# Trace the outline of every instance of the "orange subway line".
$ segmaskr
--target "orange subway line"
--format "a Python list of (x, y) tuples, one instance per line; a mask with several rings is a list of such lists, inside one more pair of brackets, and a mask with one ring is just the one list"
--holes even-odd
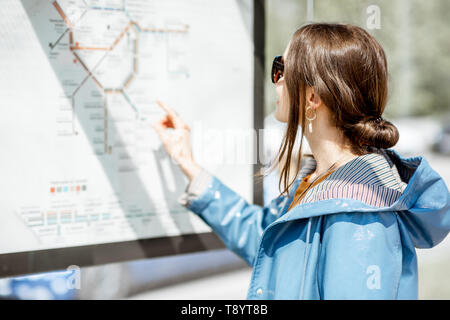
[[(99, 88), (103, 90), (103, 86), (100, 83), (94, 76), (92, 73), (84, 63), (80, 57), (79, 57), (77, 53), (73, 52), (72, 52), (73, 54), (82, 66), (86, 71), (88, 74), (88, 78), (89, 76), (92, 78)], [(83, 79), (83, 84), (87, 79), (87, 77), (84, 81)], [(77, 90), (75, 91), (78, 91), (78, 87)]]
[(53, 5), (56, 9), (62, 18), (71, 30), (73, 27), (71, 23), (65, 14), (62, 9), (57, 2), (58, 1), (54, 1), (53, 4)]
[(137, 26), (138, 29), (141, 29), (140, 25), (136, 22), (135, 21), (131, 21), (130, 24)]
[(116, 94), (124, 92), (120, 89), (106, 89), (104, 90), (105, 94)]
[(119, 36), (114, 42), (109, 49), (109, 50), (113, 50), (113, 49), (118, 43), (129, 29), (131, 25), (131, 23), (127, 25), (127, 26), (122, 32)]
[(100, 88), (103, 90), (104, 89), (102, 85), (100, 83), (92, 74), (93, 73), (89, 73), (91, 74), (91, 77), (94, 81), (99, 87)]
[(125, 89), (126, 89), (134, 78), (135, 75), (133, 73), (127, 80), (123, 86)]
[(87, 67), (78, 55), (74, 52), (73, 51), (73, 55), (77, 58), (76, 59), (88, 73), (89, 74), (91, 73)]
[[(138, 70), (138, 61), (137, 54), (139, 42), (136, 36), (135, 43), (133, 61), (133, 72), (126, 81), (121, 89), (105, 89), (88, 68), (74, 50), (84, 50), (107, 51), (112, 51), (117, 45), (133, 25), (137, 27), (138, 30), (134, 30), (135, 34), (140, 30), (150, 32), (158, 32), (181, 33), (185, 33), (189, 30), (189, 25), (184, 25), (184, 29), (175, 29), (153, 28), (141, 28), (137, 22), (131, 21), (120, 34), (109, 48), (101, 47), (91, 47), (79, 46), (77, 42), (75, 46), (73, 46), (74, 41), (73, 26), (57, 1), (53, 1), (53, 5), (61, 17), (69, 28), (69, 41), (70, 45), (69, 47), (76, 59), (86, 71), (89, 74), (83, 82), (84, 83), (88, 77), (91, 77), (98, 87), (103, 90), (105, 94), (122, 94), (125, 92), (122, 90), (127, 88), (133, 80)], [(105, 102), (105, 111), (106, 109), (106, 100)], [(76, 92), (80, 88), (77, 88)]]

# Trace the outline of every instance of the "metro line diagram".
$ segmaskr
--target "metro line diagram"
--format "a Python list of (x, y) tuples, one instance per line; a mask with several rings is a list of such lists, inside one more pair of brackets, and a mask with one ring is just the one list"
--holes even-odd
[[(68, 48), (73, 56), (73, 63), (78, 64), (85, 70), (86, 75), (78, 84), (71, 94), (66, 95), (70, 100), (72, 108), (72, 133), (76, 135), (80, 132), (76, 130), (74, 122), (76, 111), (76, 103), (77, 95), (89, 79), (93, 80), (98, 89), (103, 94), (104, 100), (103, 110), (104, 114), (104, 153), (111, 153), (111, 146), (109, 142), (108, 129), (108, 96), (115, 95), (121, 95), (128, 105), (134, 112), (137, 120), (139, 111), (126, 91), (135, 80), (139, 70), (139, 54), (140, 38), (144, 35), (153, 34), (159, 36), (167, 36), (171, 34), (184, 35), (188, 34), (189, 26), (185, 24), (177, 24), (170, 27), (142, 27), (139, 21), (132, 19), (126, 10), (124, 0), (122, 8), (109, 8), (88, 6), (83, 0), (78, 8), (78, 12), (71, 15), (66, 12), (61, 1), (54, 0), (52, 5), (65, 24), (66, 28), (56, 40), (48, 44), (51, 51), (58, 46), (63, 38), (68, 36)], [(106, 37), (98, 38), (94, 41), (90, 41), (89, 37), (93, 36), (93, 32), (89, 33), (88, 28), (80, 24), (86, 19), (90, 12), (103, 12), (108, 14), (112, 21), (106, 25)], [(108, 67), (116, 63), (124, 65), (122, 69), (128, 68), (126, 76), (120, 77), (110, 74), (118, 71)], [(114, 26), (114, 22), (119, 22), (120, 27)]]

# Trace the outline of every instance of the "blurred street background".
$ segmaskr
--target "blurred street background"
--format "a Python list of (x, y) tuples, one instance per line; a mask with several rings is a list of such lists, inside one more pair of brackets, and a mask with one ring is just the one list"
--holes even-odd
[[(276, 97), (269, 73), (273, 57), (282, 54), (290, 38), (296, 29), (308, 22), (328, 22), (351, 23), (366, 28), (383, 46), (387, 55), (390, 74), (390, 88), (388, 104), (382, 116), (398, 127), (401, 141), (394, 147), (404, 157), (423, 156), (450, 186), (450, 72), (450, 26), (448, 18), (450, 11), (450, 0), (395, 0), (266, 0), (265, 105), (266, 128), (273, 128), (282, 133), (283, 127), (273, 119)], [(114, 298), (149, 299), (245, 299), (251, 275), (251, 269), (239, 258), (227, 249), (92, 267), (81, 269), (81, 289), (66, 293), (54, 282), (49, 290), (61, 293), (61, 297), (71, 299), (110, 299)], [(417, 250), (419, 267), (419, 299), (450, 299), (450, 236), (433, 249)], [(0, 280), (0, 296), (13, 298), (44, 299), (56, 298), (49, 292), (33, 290), (20, 284), (21, 278)], [(277, 150), (282, 137), (274, 135), (265, 138), (267, 152)], [(273, 184), (265, 183), (265, 202), (269, 202), (273, 189)], [(368, 17), (379, 12), (379, 25), (368, 24)], [(38, 281), (47, 275), (35, 275), (33, 281)], [(19, 293), (12, 294), (14, 285)]]

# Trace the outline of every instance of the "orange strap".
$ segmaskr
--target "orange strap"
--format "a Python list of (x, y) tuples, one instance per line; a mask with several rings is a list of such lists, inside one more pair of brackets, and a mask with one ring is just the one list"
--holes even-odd
[[(311, 183), (308, 182), (308, 178), (312, 175), (310, 174), (303, 178), (298, 187), (295, 193), (294, 198), (290, 205), (288, 209), (288, 211), (296, 204), (301, 201), (305, 194), (302, 194), (304, 191)], [(314, 182), (309, 188), (310, 189), (322, 181), (331, 174), (334, 170), (332, 170)]]

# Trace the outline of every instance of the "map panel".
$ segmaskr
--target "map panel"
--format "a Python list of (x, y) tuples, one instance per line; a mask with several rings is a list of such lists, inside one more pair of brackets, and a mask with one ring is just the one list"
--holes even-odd
[[(124, 0), (116, 1), (60, 0), (3, 0), (0, 12), (0, 64), (1, 76), (0, 143), (2, 154), (0, 161), (2, 202), (0, 206), (0, 254), (7, 253), (206, 232), (212, 231), (199, 217), (183, 208), (177, 201), (189, 182), (166, 152), (150, 124), (163, 116), (162, 109), (156, 104), (157, 98), (172, 106), (192, 128), (194, 156), (200, 164), (250, 201), (252, 192), (252, 153), (247, 156), (250, 161), (230, 161), (230, 157), (243, 145), (216, 138), (218, 132), (232, 131), (239, 136), (253, 128), (253, 66), (252, 1), (212, 0), (176, 1)], [(209, 161), (216, 150), (221, 150), (221, 159)], [(252, 136), (247, 134), (247, 143), (253, 146)]]

